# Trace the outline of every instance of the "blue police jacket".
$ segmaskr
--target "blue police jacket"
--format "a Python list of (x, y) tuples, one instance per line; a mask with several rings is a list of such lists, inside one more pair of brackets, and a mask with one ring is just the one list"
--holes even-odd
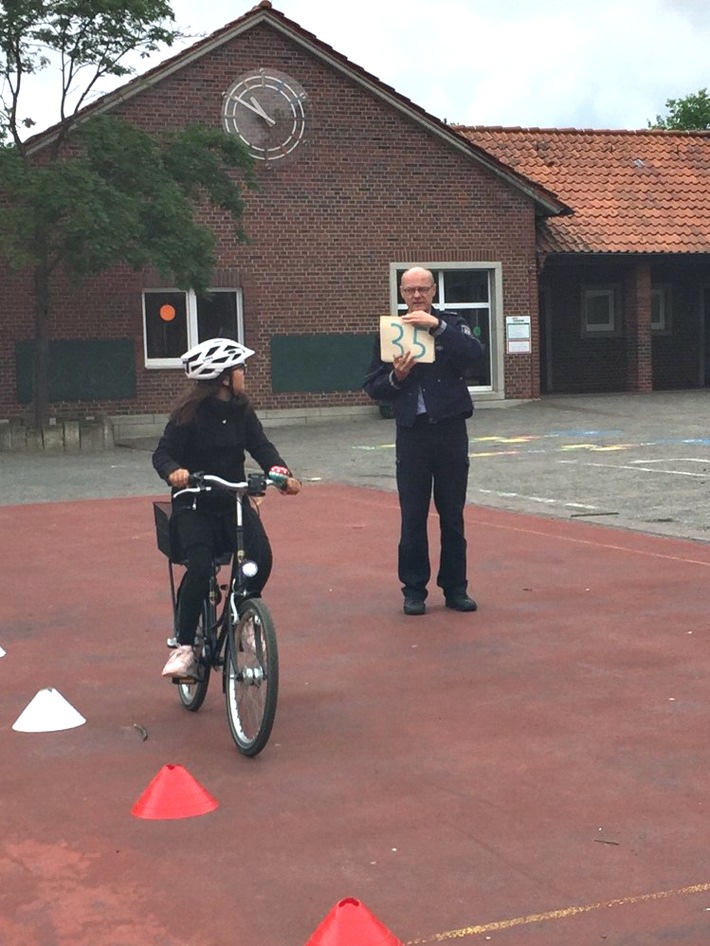
[(417, 363), (402, 382), (397, 382), (391, 364), (380, 359), (380, 340), (376, 337), (372, 359), (362, 388), (374, 401), (391, 402), (397, 426), (412, 427), (423, 405), (430, 422), (435, 422), (459, 416), (470, 417), (473, 411), (473, 405), (463, 373), (478, 371), (483, 365), (484, 354), (481, 343), (473, 336), (467, 323), (461, 317), (431, 308), (431, 313), (440, 319), (441, 327), (434, 332), (435, 346), (435, 361), (427, 364)]

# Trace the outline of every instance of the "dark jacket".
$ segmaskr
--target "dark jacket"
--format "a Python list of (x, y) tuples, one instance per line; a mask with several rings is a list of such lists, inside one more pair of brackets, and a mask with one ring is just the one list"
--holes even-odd
[(447, 326), (435, 333), (435, 361), (429, 364), (416, 364), (407, 377), (400, 384), (395, 380), (392, 364), (381, 360), (379, 336), (375, 341), (372, 359), (363, 387), (365, 391), (373, 400), (391, 402), (396, 422), (399, 426), (412, 427), (418, 412), (418, 400), (420, 390), (429, 420), (436, 422), (458, 416), (471, 417), (473, 406), (463, 373), (478, 370), (484, 357), (481, 343), (472, 335), (465, 319), (452, 314), (440, 312), (433, 308), (432, 312)]
[(237, 397), (225, 402), (210, 396), (198, 405), (195, 417), (191, 422), (184, 424), (169, 421), (152, 457), (154, 467), (163, 480), (180, 467), (193, 472), (211, 473), (233, 482), (245, 481), (245, 450), (266, 473), (273, 466), (288, 467), (272, 443), (268, 439), (247, 397)]

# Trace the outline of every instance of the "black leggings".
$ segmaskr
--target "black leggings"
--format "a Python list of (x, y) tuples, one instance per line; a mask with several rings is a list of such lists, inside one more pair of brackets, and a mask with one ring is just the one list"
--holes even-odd
[(396, 471), (401, 513), (401, 533), (398, 553), (399, 573), (404, 595), (425, 599), (431, 572), (427, 527), (432, 494), (440, 523), (440, 557), (437, 583), (448, 597), (465, 593), (467, 586), (467, 546), (464, 529), (464, 510), (469, 469), (468, 436), (465, 417), (454, 417), (432, 425), (424, 415), (411, 428), (397, 427)]
[[(214, 556), (235, 548), (236, 526), (232, 515), (218, 515), (191, 509), (181, 509), (175, 513), (175, 533), (182, 549), (187, 566), (178, 591), (177, 624), (178, 644), (192, 644), (203, 603), (208, 592)], [(258, 567), (257, 574), (246, 583), (251, 594), (259, 594), (268, 580), (272, 567), (272, 553), (269, 541), (258, 512), (246, 499), (243, 504), (244, 545), (246, 558), (255, 561)]]

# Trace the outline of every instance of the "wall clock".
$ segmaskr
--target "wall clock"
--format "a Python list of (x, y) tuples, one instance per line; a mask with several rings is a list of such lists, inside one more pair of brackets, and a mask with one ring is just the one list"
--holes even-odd
[(294, 151), (304, 139), (306, 123), (306, 94), (301, 86), (289, 76), (276, 70), (258, 69), (240, 76), (225, 94), (222, 111), (223, 126), (226, 132), (238, 135), (254, 158), (267, 161), (283, 158)]

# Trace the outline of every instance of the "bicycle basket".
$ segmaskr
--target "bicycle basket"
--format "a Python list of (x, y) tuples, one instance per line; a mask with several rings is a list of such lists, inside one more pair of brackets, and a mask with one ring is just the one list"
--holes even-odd
[(171, 502), (153, 502), (154, 517), (155, 521), (157, 545), (159, 551), (173, 562), (178, 564), (183, 560), (179, 554), (180, 550), (174, 548), (171, 526), (172, 506)]
[[(173, 508), (171, 502), (164, 502), (154, 501), (153, 504), (156, 533), (157, 546), (160, 552), (168, 558), (173, 564), (184, 565), (186, 561), (186, 555), (172, 525), (172, 516)], [(220, 566), (230, 564), (232, 557), (232, 552), (227, 549), (216, 552), (215, 561)]]

